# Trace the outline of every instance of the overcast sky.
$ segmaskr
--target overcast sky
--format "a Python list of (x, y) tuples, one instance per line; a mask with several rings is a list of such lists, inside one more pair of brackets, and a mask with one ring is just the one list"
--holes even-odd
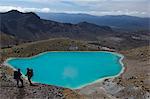
[(46, 13), (50, 12), (67, 13), (83, 13), (95, 15), (100, 15), (98, 16), (105, 15), (128, 15), (145, 17), (149, 17), (150, 10), (150, 0), (0, 0), (0, 12), (5, 12), (9, 10), (16, 9), (23, 12), (31, 12), (29, 11), (38, 12), (42, 12)]

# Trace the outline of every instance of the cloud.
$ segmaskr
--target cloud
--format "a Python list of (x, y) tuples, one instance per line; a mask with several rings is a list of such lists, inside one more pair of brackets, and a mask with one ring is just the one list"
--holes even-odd
[(61, 12), (66, 13), (75, 13), (73, 14), (79, 13), (83, 13), (88, 14), (101, 16), (102, 15), (134, 15), (132, 16), (136, 15), (147, 16), (148, 13), (144, 11), (140, 12), (135, 10), (136, 11), (130, 11), (129, 9), (119, 10), (115, 10), (97, 11), (96, 10), (94, 11), (95, 10), (89, 11), (77, 11), (63, 10), (64, 9), (60, 10), (50, 10), (50, 8), (40, 8), (26, 7), (12, 6), (0, 6), (0, 12), (6, 12), (12, 10), (17, 10), (23, 12), (40, 12), (47, 13), (51, 12), (58, 13), (63, 13)]
[(36, 12), (42, 12), (46, 13), (50, 12), (63, 13), (82, 13), (96, 15), (124, 15), (143, 16), (149, 16), (150, 10), (148, 10), (148, 5), (150, 1), (150, 0), (11, 0), (13, 1), (6, 0), (2, 1), (0, 1), (0, 12), (5, 12), (9, 10), (16, 9), (22, 12), (31, 12), (29, 11)]
[(26, 7), (12, 6), (0, 6), (0, 12), (6, 12), (12, 10), (17, 10), (23, 12), (42, 12), (46, 13), (50, 12), (50, 9), (48, 8), (38, 8), (30, 7)]
[[(53, 2), (58, 1), (59, 2), (64, 1), (77, 2), (104, 2), (117, 1), (122, 1), (120, 2), (128, 1), (128, 2), (132, 1), (136, 2), (145, 1), (149, 1), (147, 0), (27, 0), (25, 1), (34, 2)], [(22, 0), (23, 1), (25, 0)], [(19, 0), (19, 1), (20, 1), (20, 0)]]
[[(97, 15), (97, 16), (103, 16), (103, 15), (130, 15), (130, 16), (140, 15), (140, 16), (147, 16), (147, 13), (146, 12), (130, 11), (129, 10), (123, 10), (123, 11), (119, 10), (118, 11), (113, 11), (113, 10), (112, 11), (98, 11), (98, 12), (97, 11), (62, 11), (62, 12), (64, 12), (64, 13), (73, 13), (73, 14), (77, 14), (77, 13), (84, 13), (84, 14)], [(61, 11), (60, 12), (61, 12)]]

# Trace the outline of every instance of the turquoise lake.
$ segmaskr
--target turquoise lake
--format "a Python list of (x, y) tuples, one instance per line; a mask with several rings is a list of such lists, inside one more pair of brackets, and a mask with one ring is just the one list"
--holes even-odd
[(26, 72), (26, 68), (32, 68), (34, 72), (34, 77), (33, 75), (32, 81), (40, 83), (53, 85), (70, 88), (78, 88), (82, 86), (86, 85), (100, 79), (105, 77), (114, 76), (119, 74), (123, 68), (123, 67), (119, 60), (121, 59), (121, 56), (117, 54), (108, 52), (46, 52), (39, 54), (39, 55), (27, 58), (12, 58), (7, 60), (6, 63), (16, 69), (19, 68), (20, 68), (22, 73), (25, 74)]

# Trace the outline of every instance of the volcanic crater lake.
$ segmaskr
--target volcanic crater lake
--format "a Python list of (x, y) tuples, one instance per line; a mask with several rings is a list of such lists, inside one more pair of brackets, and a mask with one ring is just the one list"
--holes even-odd
[(117, 54), (109, 52), (104, 52), (98, 51), (100, 52), (45, 52), (35, 56), (27, 58), (10, 58), (6, 60), (7, 65), (8, 65), (14, 68), (15, 69), (20, 68), (22, 73), (25, 74), (26, 72), (26, 68), (32, 68), (34, 72), (34, 77), (33, 75), (32, 81), (39, 82), (37, 83), (49, 84), (63, 87), (70, 88), (79, 88), (86, 85), (94, 82), (95, 81), (105, 77), (115, 76), (119, 74), (122, 71), (123, 67), (121, 62), (122, 56), (119, 54)]

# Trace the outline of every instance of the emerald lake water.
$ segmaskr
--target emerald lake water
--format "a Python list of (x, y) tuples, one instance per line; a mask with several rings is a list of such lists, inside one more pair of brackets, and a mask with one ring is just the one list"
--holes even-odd
[(33, 75), (32, 81), (39, 82), (37, 83), (49, 84), (63, 87), (72, 88), (78, 88), (81, 86), (83, 86), (93, 82), (97, 80), (105, 77), (114, 76), (118, 75), (122, 70), (123, 68), (121, 62), (121, 56), (117, 54), (108, 52), (46, 52), (36, 56), (27, 58), (11, 58), (6, 61), (7, 65), (8, 65), (16, 69), (19, 68), (20, 68), (22, 73), (25, 74), (26, 72), (26, 68), (32, 68), (34, 72), (34, 77)]

